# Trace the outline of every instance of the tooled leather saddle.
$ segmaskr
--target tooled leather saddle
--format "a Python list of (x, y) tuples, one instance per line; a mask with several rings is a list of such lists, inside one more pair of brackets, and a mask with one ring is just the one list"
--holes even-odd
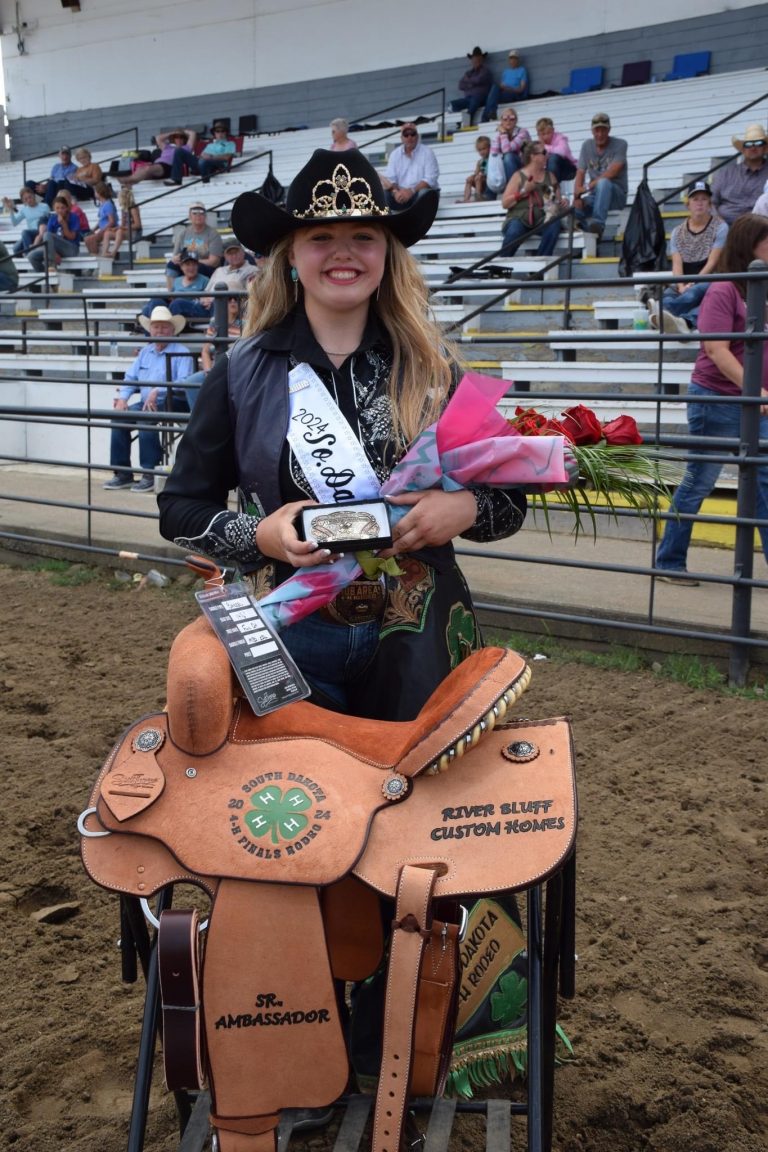
[(348, 1053), (337, 995), (338, 981), (362, 981), (377, 969), (384, 949), (379, 898), (394, 900), (383, 1030), (383, 1050), (373, 1127), (373, 1152), (398, 1152), (408, 1097), (442, 1092), (453, 1031), (459, 978), (458, 925), (451, 909), (463, 895), (525, 889), (557, 871), (574, 850), (577, 813), (572, 747), (567, 720), (509, 721), (509, 709), (526, 688), (531, 674), (520, 655), (492, 647), (474, 653), (450, 674), (411, 723), (348, 718), (301, 701), (258, 719), (238, 696), (226, 652), (202, 618), (179, 633), (170, 652), (167, 711), (144, 717), (126, 729), (99, 775), (80, 825), (84, 866), (95, 882), (118, 893), (146, 898), (181, 881), (196, 885), (210, 896), (211, 910), (203, 952), (196, 912), (164, 911), (158, 933), (165, 1070), (169, 1089), (196, 1089), (208, 1078), (212, 1122), (221, 1152), (273, 1152), (281, 1109), (328, 1106), (342, 1094), (348, 1081)]

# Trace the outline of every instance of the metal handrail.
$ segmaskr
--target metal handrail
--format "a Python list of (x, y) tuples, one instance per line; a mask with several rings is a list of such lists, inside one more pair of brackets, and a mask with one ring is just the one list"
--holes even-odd
[[(652, 160), (648, 160), (647, 164), (642, 165), (642, 178), (647, 182), (648, 176), (648, 169), (661, 160), (665, 160), (670, 156), (684, 147), (688, 144), (690, 144), (718, 128), (746, 112), (748, 108), (752, 108), (762, 100), (768, 100), (768, 92), (763, 92), (762, 95), (739, 108), (711, 124), (690, 136), (685, 139), (678, 144), (668, 148), (666, 152), (660, 152), (658, 156), (654, 156)], [(716, 168), (723, 166), (717, 164), (714, 168), (710, 168), (708, 172), (715, 172)], [(729, 159), (724, 163), (729, 164)], [(662, 199), (660, 203), (664, 203)]]
[(445, 86), (425, 92), (419, 93), (399, 102), (360, 117), (356, 117), (350, 125), (350, 130), (360, 129), (366, 120), (370, 120), (373, 116), (380, 116), (388, 112), (411, 105), (416, 101), (424, 99), (432, 95), (441, 95), (441, 114), (439, 118), (441, 122), (441, 129), (440, 133), (441, 139), (445, 139), (446, 95)]
[[(269, 157), (268, 171), (272, 172), (273, 162), (273, 149), (267, 149), (231, 165), (229, 171), (243, 167), (266, 156)], [(164, 225), (151, 233), (143, 234), (142, 239), (152, 241), (156, 240), (158, 235), (187, 221), (187, 213), (180, 219)], [(166, 189), (162, 192), (142, 200), (139, 206), (140, 208), (145, 205), (178, 193), (179, 187)], [(240, 193), (235, 194), (206, 209), (206, 211), (217, 211), (234, 201)], [(202, 176), (186, 182), (183, 187), (185, 191), (198, 184), (202, 183)]]
[[(90, 140), (81, 142), (77, 147), (88, 147), (91, 145), (129, 133), (133, 134), (135, 150), (138, 150), (138, 136), (139, 130), (137, 126), (121, 129)], [(23, 183), (26, 183), (27, 175), (27, 164), (35, 161), (39, 159), (44, 159), (57, 154), (56, 152), (46, 151), (47, 152), (34, 156), (23, 159)]]

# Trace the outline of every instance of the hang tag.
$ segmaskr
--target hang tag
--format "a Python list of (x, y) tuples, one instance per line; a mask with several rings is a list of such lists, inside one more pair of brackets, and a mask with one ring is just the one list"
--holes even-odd
[(224, 646), (250, 706), (256, 715), (261, 716), (276, 710), (285, 705), (308, 697), (311, 690), (278, 634), (261, 612), (258, 602), (245, 583), (239, 582), (195, 593), (198, 604)]

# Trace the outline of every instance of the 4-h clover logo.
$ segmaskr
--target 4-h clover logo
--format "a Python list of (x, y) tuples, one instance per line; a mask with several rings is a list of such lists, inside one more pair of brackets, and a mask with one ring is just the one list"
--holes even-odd
[(313, 804), (311, 798), (299, 787), (289, 788), (284, 795), (279, 787), (271, 785), (251, 795), (251, 802), (255, 810), (246, 814), (245, 821), (253, 835), (258, 838), (270, 833), (273, 844), (278, 845), (281, 837), (285, 840), (291, 840), (301, 833), (308, 824), (308, 818), (301, 814)]

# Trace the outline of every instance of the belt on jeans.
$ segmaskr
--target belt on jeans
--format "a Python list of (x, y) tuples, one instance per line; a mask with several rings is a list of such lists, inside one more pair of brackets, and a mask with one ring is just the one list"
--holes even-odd
[(332, 601), (318, 610), (320, 617), (327, 621), (348, 626), (369, 623), (383, 616), (386, 598), (385, 589), (381, 581), (362, 578), (352, 582), (340, 591)]

